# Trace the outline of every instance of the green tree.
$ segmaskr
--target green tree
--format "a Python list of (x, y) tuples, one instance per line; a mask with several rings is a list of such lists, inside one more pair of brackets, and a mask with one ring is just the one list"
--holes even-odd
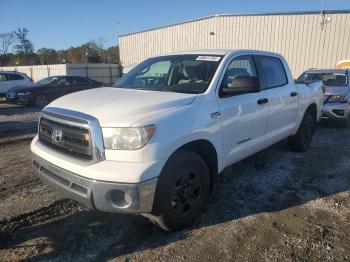
[(57, 51), (53, 49), (42, 48), (37, 51), (37, 54), (39, 58), (40, 64), (56, 64), (62, 62), (58, 60)]
[(115, 63), (119, 64), (120, 62), (120, 57), (119, 46), (112, 46), (114, 47), (109, 47), (106, 51), (107, 56), (106, 58), (106, 62), (104, 63)]

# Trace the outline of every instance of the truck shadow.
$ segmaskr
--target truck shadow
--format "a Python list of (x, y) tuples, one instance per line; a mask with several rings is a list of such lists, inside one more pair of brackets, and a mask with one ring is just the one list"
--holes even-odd
[(108, 260), (132, 253), (164, 246), (186, 238), (194, 230), (201, 230), (207, 227), (237, 220), (249, 216), (265, 212), (274, 212), (301, 205), (313, 200), (350, 190), (350, 130), (330, 127), (322, 127), (316, 132), (312, 150), (302, 154), (291, 152), (284, 141), (249, 158), (231, 166), (222, 172), (213, 191), (211, 199), (204, 213), (192, 227), (175, 233), (166, 233), (154, 226), (141, 216), (99, 213), (94, 211), (84, 211), (74, 212), (48, 221), (44, 223), (21, 227), (13, 231), (3, 231), (0, 236), (0, 248), (15, 251), (34, 248), (38, 250), (37, 254), (29, 254), (27, 259), (40, 260), (58, 258), (64, 260)]
[[(2, 107), (0, 107), (0, 115), (6, 116), (21, 115), (35, 113), (41, 112), (42, 109), (37, 107), (30, 107), (20, 106), (16, 106), (9, 104), (7, 107), (7, 104), (2, 104)], [(1, 102), (0, 104), (1, 106)]]
[(37, 133), (38, 125), (38, 121), (36, 120), (32, 120), (28, 121), (8, 121), (0, 122), (0, 138), (11, 137), (33, 134)]

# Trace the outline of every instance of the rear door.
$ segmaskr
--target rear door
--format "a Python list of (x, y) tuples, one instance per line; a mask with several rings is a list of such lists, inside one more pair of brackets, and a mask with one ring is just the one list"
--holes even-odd
[[(222, 144), (224, 160), (224, 165), (227, 166), (248, 156), (264, 148), (265, 144), (265, 136), (268, 113), (268, 109), (267, 90), (263, 90), (253, 93), (243, 93), (226, 97), (222, 97), (219, 89), (219, 103), (222, 122)], [(253, 56), (248, 55), (234, 57), (225, 70), (225, 74), (222, 80), (220, 90), (237, 76), (250, 77), (259, 77)]]
[(68, 92), (70, 93), (85, 90), (91, 88), (92, 88), (92, 84), (88, 81), (88, 79), (81, 77), (69, 77), (71, 82), (71, 84), (68, 88)]
[(295, 127), (299, 104), (299, 96), (298, 91), (293, 79), (288, 75), (286, 69), (289, 73), (288, 65), (278, 57), (272, 56), (264, 56), (260, 55), (255, 57), (258, 64), (259, 70), (264, 79), (266, 91), (268, 92), (269, 106), (269, 114), (266, 133), (267, 143), (272, 144), (283, 139), (290, 134), (290, 133)]
[(16, 86), (23, 85), (27, 84), (29, 82), (26, 78), (21, 75), (17, 73), (7, 73), (6, 75), (7, 81), (8, 79), (9, 87), (11, 87)]
[(7, 91), (9, 88), (9, 84), (6, 77), (5, 73), (0, 73), (0, 95), (5, 95)]

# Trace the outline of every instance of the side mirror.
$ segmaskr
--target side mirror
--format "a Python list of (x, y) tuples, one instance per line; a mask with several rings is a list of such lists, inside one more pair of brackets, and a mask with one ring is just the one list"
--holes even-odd
[(247, 76), (237, 76), (229, 83), (228, 83), (226, 87), (225, 85), (221, 86), (221, 95), (226, 96), (230, 96), (242, 94), (247, 93), (251, 93), (260, 91), (260, 85), (259, 80), (257, 77)]

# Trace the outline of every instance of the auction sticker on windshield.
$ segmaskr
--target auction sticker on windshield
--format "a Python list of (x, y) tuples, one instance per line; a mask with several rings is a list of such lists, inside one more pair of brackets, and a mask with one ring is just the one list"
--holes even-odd
[(199, 61), (212, 61), (216, 62), (220, 60), (221, 58), (222, 57), (212, 56), (198, 56), (196, 60)]

